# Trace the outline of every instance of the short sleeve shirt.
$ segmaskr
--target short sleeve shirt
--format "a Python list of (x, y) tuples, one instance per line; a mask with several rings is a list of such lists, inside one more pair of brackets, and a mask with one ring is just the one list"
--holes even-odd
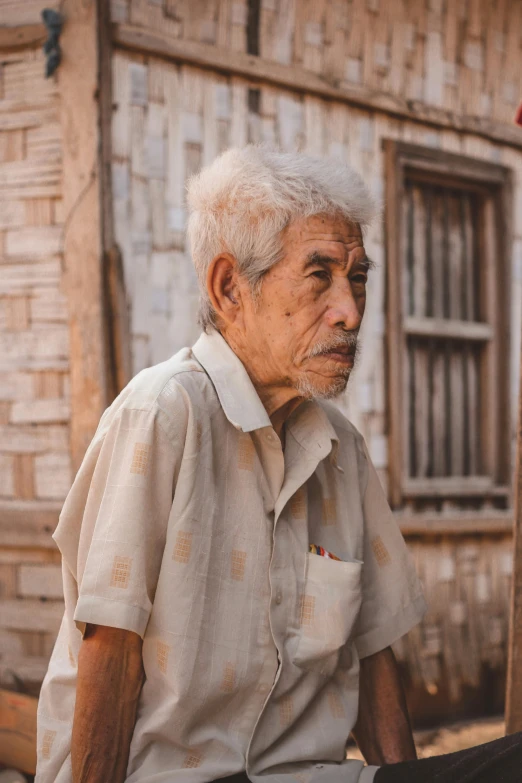
[[(421, 589), (404, 542), (391, 513), (361, 436), (331, 403), (303, 402), (287, 421), (284, 451), (244, 367), (220, 334), (214, 330), (167, 361), (138, 373), (103, 415), (62, 510), (54, 538), (62, 553), (65, 613), (42, 688), (38, 711), (38, 762), (36, 783), (72, 783), (70, 752), (79, 647), (87, 623), (130, 630), (142, 636), (144, 676), (128, 763), (126, 783), (204, 783), (245, 770), (253, 783), (335, 783), (356, 783), (372, 777), (359, 761), (345, 759), (345, 744), (358, 716), (359, 660), (389, 646), (420, 620), (425, 609)], [(338, 559), (321, 556), (323, 549)]]

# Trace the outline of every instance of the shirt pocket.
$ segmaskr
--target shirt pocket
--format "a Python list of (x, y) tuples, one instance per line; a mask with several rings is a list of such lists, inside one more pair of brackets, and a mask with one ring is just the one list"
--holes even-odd
[(298, 608), (298, 636), (293, 659), (295, 664), (300, 668), (316, 672), (329, 677), (336, 669), (341, 649), (349, 639), (361, 606), (361, 561), (336, 561), (307, 552), (304, 586), (299, 599)]

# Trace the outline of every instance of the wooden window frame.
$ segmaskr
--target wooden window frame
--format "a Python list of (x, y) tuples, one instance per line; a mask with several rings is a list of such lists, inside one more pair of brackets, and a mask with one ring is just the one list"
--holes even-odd
[[(406, 500), (420, 497), (441, 498), (475, 497), (486, 500), (509, 494), (511, 432), (509, 390), (510, 263), (512, 239), (512, 172), (506, 167), (465, 156), (391, 140), (384, 140), (385, 179), (386, 315), (386, 361), (389, 468), (389, 498), (392, 508), (400, 510)], [(402, 298), (404, 263), (401, 210), (405, 194), (405, 179), (413, 175), (416, 179), (430, 183), (477, 191), (489, 197), (482, 217), (486, 222), (493, 221), (497, 228), (495, 241), (482, 220), (481, 242), (486, 260), (484, 273), (487, 287), (495, 289), (495, 295), (485, 301), (486, 323), (469, 323), (469, 338), (488, 339), (481, 380), (482, 395), (481, 410), (488, 410), (488, 416), (481, 416), (483, 427), (481, 434), (484, 451), (487, 455), (487, 477), (409, 479), (405, 467), (403, 389), (405, 347), (407, 334), (426, 333), (430, 326), (426, 319), (404, 318)], [(450, 320), (443, 325), (450, 337), (453, 326)]]

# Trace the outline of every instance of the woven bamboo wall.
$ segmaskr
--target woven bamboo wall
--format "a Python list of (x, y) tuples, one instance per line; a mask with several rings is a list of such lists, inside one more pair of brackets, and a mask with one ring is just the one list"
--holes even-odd
[(58, 95), (56, 81), (44, 79), (44, 57), (38, 52), (31, 51), (1, 56), (0, 81), (0, 522), (0, 679), (10, 683), (10, 670), (29, 680), (39, 680), (43, 676), (63, 609), (61, 601), (61, 571), (58, 553), (51, 548), (50, 533), (71, 481), (69, 450), (68, 363), (68, 331), (66, 301), (62, 293), (61, 255), (63, 227), (61, 192), (61, 151)]
[(248, 9), (260, 5), (260, 30), (258, 52), (262, 58), (290, 66), (299, 65), (339, 85), (360, 86), (440, 107), (459, 114), (491, 117), (510, 122), (522, 92), (521, 50), (522, 0), (447, 0), (339, 0), (262, 0), (258, 3), (244, 0), (207, 0), (176, 2), (169, 0), (112, 0), (113, 17), (115, 21), (166, 33), (174, 38), (201, 42), (235, 51), (247, 51)]
[(490, 538), (470, 537), (458, 538), (448, 537), (431, 544), (418, 540), (408, 542), (426, 593), (429, 598), (429, 609), (423, 622), (395, 645), (397, 658), (406, 663), (413, 686), (424, 688), (432, 695), (436, 694), (443, 678), (447, 684), (450, 701), (456, 702), (461, 698), (463, 687), (479, 688), (484, 665), (495, 671), (504, 671), (506, 657), (512, 562), (511, 537)]

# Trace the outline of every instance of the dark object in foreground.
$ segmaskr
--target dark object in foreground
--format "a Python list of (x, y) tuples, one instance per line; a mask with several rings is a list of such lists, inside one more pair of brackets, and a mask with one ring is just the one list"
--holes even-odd
[(522, 766), (522, 733), (516, 733), (485, 744), (444, 755), (389, 765), (378, 770), (375, 776), (375, 783), (433, 783), (463, 783), (492, 783), (498, 781), (504, 783), (519, 783)]
[[(491, 783), (495, 782), (510, 783), (519, 783), (522, 764), (522, 733), (516, 733), (485, 744), (444, 755), (390, 765), (380, 768), (375, 775), (374, 783), (450, 783)], [(246, 773), (243, 773), (214, 781), (214, 783), (250, 783)]]

